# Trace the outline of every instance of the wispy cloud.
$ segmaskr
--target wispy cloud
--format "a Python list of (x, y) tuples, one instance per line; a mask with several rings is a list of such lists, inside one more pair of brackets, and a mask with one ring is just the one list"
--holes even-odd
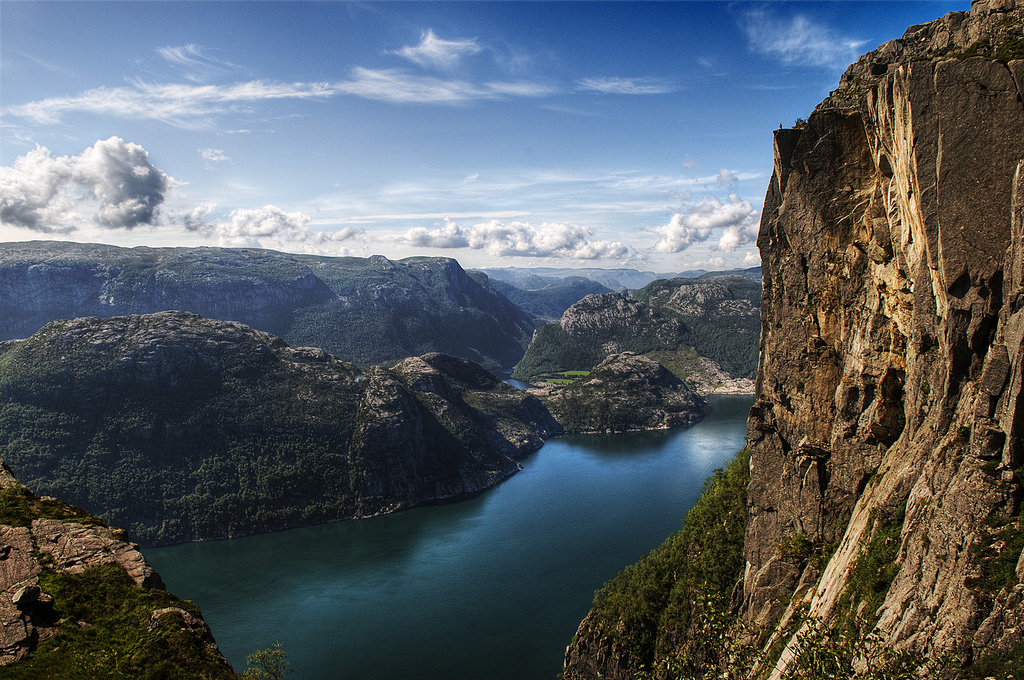
[(437, 248), (467, 248), (481, 250), (498, 257), (554, 257), (578, 260), (613, 259), (623, 259), (635, 255), (634, 251), (622, 242), (596, 239), (588, 229), (571, 223), (544, 223), (537, 225), (521, 222), (504, 222), (493, 220), (464, 228), (446, 218), (444, 224), (433, 229), (421, 228), (409, 229), (399, 240), (414, 246)]
[(221, 86), (215, 85), (157, 84), (134, 81), (130, 86), (114, 88), (104, 87), (88, 90), (76, 96), (52, 98), (6, 108), (7, 113), (43, 124), (57, 124), (66, 113), (81, 112), (128, 118), (158, 120), (180, 128), (191, 129), (206, 127), (209, 117), (227, 112), (240, 105), (262, 101), (289, 99), (317, 99), (336, 95), (339, 91), (326, 83), (273, 83), (258, 80)]
[(364, 98), (402, 103), (450, 103), (485, 98), (489, 96), (487, 92), (465, 81), (438, 79), (440, 78), (416, 76), (400, 69), (388, 69), (376, 70), (357, 67), (353, 70), (351, 79), (337, 84), (338, 91)]
[(218, 162), (231, 160), (222, 149), (205, 148), (199, 150), (200, 157), (209, 162)]
[(463, 56), (477, 54), (483, 49), (475, 39), (447, 40), (438, 37), (431, 28), (422, 34), (420, 43), (415, 46), (406, 46), (393, 53), (406, 58), (421, 66), (449, 70), (456, 66)]
[(5, 108), (6, 113), (46, 125), (59, 123), (65, 114), (79, 112), (138, 119), (158, 120), (179, 128), (192, 129), (207, 127), (212, 117), (232, 112), (241, 112), (244, 106), (274, 100), (312, 100), (348, 95), (394, 103), (423, 104), (450, 104), (475, 100), (498, 99), (507, 96), (536, 97), (551, 93), (551, 89), (539, 84), (524, 82), (493, 82), (478, 86), (464, 81), (414, 75), (399, 69), (377, 70), (355, 67), (349, 79), (331, 83), (279, 83), (257, 80), (225, 85), (157, 84), (133, 80), (128, 87), (104, 87), (91, 89), (74, 96), (51, 98)]
[(842, 67), (856, 59), (866, 41), (839, 35), (826, 26), (815, 23), (802, 15), (798, 15), (789, 20), (778, 18), (763, 8), (746, 12), (741, 19), (741, 24), (747, 35), (750, 47), (753, 51), (777, 58), (784, 63), (834, 68)]
[(577, 86), (579, 90), (615, 94), (633, 95), (664, 94), (676, 91), (677, 87), (668, 81), (651, 78), (620, 78), (608, 77), (606, 78), (588, 78), (577, 81)]
[(179, 70), (186, 79), (195, 82), (204, 82), (213, 77), (239, 70), (238, 66), (230, 62), (210, 56), (203, 47), (195, 44), (188, 44), (181, 46), (172, 46), (157, 48), (157, 53), (162, 60)]

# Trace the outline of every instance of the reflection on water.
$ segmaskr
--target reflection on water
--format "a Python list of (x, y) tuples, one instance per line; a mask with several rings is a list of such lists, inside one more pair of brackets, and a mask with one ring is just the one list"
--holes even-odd
[(674, 531), (709, 473), (742, 447), (751, 397), (713, 397), (714, 412), (703, 422), (687, 430), (557, 438), (524, 461), (524, 470), (490, 491), (461, 502), (428, 506), (369, 520), (343, 522), (227, 541), (189, 544), (146, 551), (174, 594), (195, 601), (202, 609), (225, 655), (241, 671), (247, 653), (280, 640), (295, 670), (294, 680), (329, 678), (452, 680), (486, 677), (501, 680), (552, 680), (560, 670), (563, 651), (590, 606), (594, 590)]

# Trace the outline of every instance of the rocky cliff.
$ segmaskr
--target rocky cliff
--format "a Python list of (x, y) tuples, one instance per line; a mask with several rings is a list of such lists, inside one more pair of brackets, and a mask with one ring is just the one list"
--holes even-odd
[(534, 326), (533, 318), (491, 288), (485, 276), (470, 277), (455, 260), (444, 258), (410, 258), (395, 263), (379, 255), (368, 258), (311, 256), (252, 249), (198, 248), (129, 248), (65, 242), (27, 242), (0, 245), (0, 340), (27, 337), (52, 320), (89, 316), (106, 317), (174, 310), (191, 311), (210, 318), (238, 321), (282, 337), (295, 345), (319, 347), (331, 354), (362, 365), (391, 363), (409, 357), (435, 351), (461, 356), (493, 369), (511, 366), (521, 358)]
[(370, 516), (486, 488), (520, 469), (518, 458), (539, 448), (559, 427), (538, 399), (510, 387), (474, 363), (439, 353), (406, 359), (390, 369), (376, 367), (363, 371), (318, 349), (293, 347), (276, 337), (233, 322), (209, 320), (183, 311), (148, 315), (52, 322), (27, 340), (0, 343), (0, 454), (23, 479), (39, 491), (65, 498), (128, 530), (144, 545), (234, 536), (344, 518)]
[(957, 654), (947, 676), (1005, 677), (1023, 671), (1024, 532), (1021, 525), (1024, 405), (1024, 84), (1024, 9), (1012, 0), (977, 0), (969, 13), (957, 12), (917, 27), (859, 60), (801, 128), (775, 133), (775, 172), (768, 188), (759, 237), (764, 276), (757, 399), (749, 419), (750, 475), (742, 566), (734, 587), (715, 593), (740, 619), (728, 645), (698, 659), (698, 636), (669, 620), (659, 638), (660, 659), (614, 656), (602, 666), (572, 650), (607, 649), (620, 633), (613, 628), (588, 626), (570, 649), (565, 677), (631, 678), (641, 663), (660, 664), (660, 677), (673, 677), (669, 660), (686, 666), (692, 676), (716, 672), (741, 642), (760, 652), (756, 668), (782, 678), (804, 663), (811, 627), (872, 631), (874, 648), (932, 659)]
[(198, 609), (190, 602), (183, 602), (166, 592), (160, 578), (121, 530), (106, 527), (99, 518), (54, 498), (35, 496), (14, 477), (7, 465), (0, 461), (0, 666), (4, 666), (4, 677), (142, 677), (234, 678), (234, 673), (220, 652)]

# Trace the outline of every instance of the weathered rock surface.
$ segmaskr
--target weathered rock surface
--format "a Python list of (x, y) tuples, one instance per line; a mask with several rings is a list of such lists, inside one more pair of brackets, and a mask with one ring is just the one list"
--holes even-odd
[[(143, 545), (235, 536), (351, 517), (365, 517), (484, 489), (521, 469), (516, 460), (562, 429), (536, 398), (514, 389), (470, 361), (439, 354), (404, 360), (391, 369), (376, 367), (365, 372), (318, 349), (293, 347), (276, 337), (233, 322), (213, 321), (183, 311), (149, 315), (53, 322), (27, 340), (0, 344), (0, 453), (27, 482), (43, 492), (65, 498), (127, 528)], [(55, 551), (70, 536), (55, 536)]]
[(190, 311), (209, 318), (236, 321), (282, 337), (294, 345), (319, 347), (333, 355), (363, 365), (392, 363), (406, 357), (431, 352), (443, 352), (470, 359), (493, 369), (511, 366), (521, 358), (536, 322), (530, 316), (493, 289), (484, 274), (468, 275), (454, 259), (413, 257), (395, 263), (381, 256), (366, 258), (303, 255), (253, 249), (201, 248), (120, 248), (112, 246), (48, 241), (4, 244), (0, 248), (0, 340), (28, 337), (50, 321), (90, 316), (107, 317), (175, 310)]
[(1014, 74), (1022, 63), (979, 56), (943, 57), (987, 39), (1000, 46), (1021, 38), (1024, 13), (1009, 3), (977, 2), (969, 15), (960, 12), (909, 30), (906, 36), (862, 58), (844, 77), (839, 91), (817, 108), (804, 129), (777, 133), (776, 173), (769, 188), (759, 241), (765, 270), (759, 395), (749, 422), (752, 453), (744, 611), (750, 619), (773, 626), (785, 614), (797, 580), (772, 578), (782, 540), (799, 532), (820, 544), (840, 544), (809, 599), (812, 616), (836, 618), (850, 571), (879, 528), (876, 518), (906, 504), (897, 572), (881, 608), (871, 613), (889, 645), (930, 654), (953, 650), (966, 660), (1022, 641), (1018, 628), (993, 623), (988, 643), (973, 648), (970, 641), (1020, 579), (987, 592), (973, 581), (984, 567), (975, 549), (990, 539), (985, 522), (1019, 522), (1020, 484), (1009, 471), (1021, 464), (1018, 395), (1010, 376), (1021, 372), (1023, 329), (1016, 320), (1024, 281), (1011, 275), (1022, 244), (1020, 216), (1011, 209), (1019, 187), (1018, 163), (1024, 158), (1024, 109)]
[(545, 402), (568, 433), (607, 433), (663, 429), (696, 423), (704, 416), (705, 400), (685, 386), (681, 380), (657, 362), (645, 356), (627, 352), (609, 356), (587, 376), (552, 392)]
[[(969, 13), (951, 13), (865, 55), (843, 77), (840, 88), (818, 106), (804, 127), (775, 134), (775, 170), (766, 197), (759, 239), (764, 276), (757, 399), (749, 418), (750, 471), (745, 571), (733, 594), (738, 613), (750, 624), (764, 626), (763, 649), (784, 650), (771, 676), (781, 678), (793, 654), (796, 627), (784, 625), (807, 614), (830, 624), (857, 616), (874, 625), (883, 645), (932, 657), (954, 651), (967, 668), (1001, 653), (1018, 660), (1023, 654), (1021, 520), (1024, 408), (1024, 128), (1024, 5), (1013, 0), (977, 0)], [(871, 577), (879, 599), (868, 608), (863, 584), (851, 579), (868, 555), (890, 551), (897, 568)], [(581, 673), (567, 666), (566, 678), (623, 677), (612, 659)], [(828, 560), (823, 571), (786, 548), (797, 537)]]
[[(15, 478), (7, 464), (0, 460), (0, 493), (4, 494), (4, 505), (0, 519), (0, 667), (17, 662), (36, 649), (38, 645), (59, 634), (61, 625), (77, 625), (76, 621), (60, 620), (67, 613), (54, 610), (54, 599), (40, 587), (40, 576), (47, 573), (80, 574), (93, 567), (115, 565), (125, 570), (137, 586), (146, 589), (165, 589), (160, 577), (149, 565), (135, 544), (123, 540), (123, 532), (103, 526), (85, 513), (53, 499), (35, 497)], [(179, 610), (188, 616), (190, 633), (204, 651), (205, 663), (219, 675), (231, 677), (231, 668), (218, 650), (208, 627), (200, 616)], [(81, 515), (88, 525), (72, 519), (32, 518), (29, 526), (12, 526), (6, 522), (24, 523), (31, 517), (10, 514), (19, 501), (43, 514), (61, 514), (68, 511)], [(153, 614), (155, 620), (160, 619), (161, 610)]]

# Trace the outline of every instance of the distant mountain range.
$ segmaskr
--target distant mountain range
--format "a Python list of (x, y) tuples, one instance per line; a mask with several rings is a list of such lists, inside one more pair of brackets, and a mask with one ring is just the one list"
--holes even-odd
[(237, 321), (280, 336), (292, 344), (319, 347), (342, 359), (363, 365), (385, 364), (429, 352), (441, 352), (473, 360), (493, 370), (513, 365), (521, 358), (537, 321), (490, 286), (485, 276), (469, 276), (455, 260), (444, 258), (409, 258), (395, 263), (381, 256), (336, 258), (252, 249), (200, 248), (131, 248), (49, 241), (1, 244), (0, 249), (0, 340), (27, 337), (52, 320), (91, 316), (106, 317), (174, 310), (191, 311), (209, 318)]
[(561, 278), (534, 276), (519, 278), (515, 284), (497, 279), (490, 279), (492, 287), (527, 312), (542, 320), (556, 320), (573, 304), (587, 295), (612, 292), (608, 287), (585, 277), (573, 276)]
[(657, 280), (678, 278), (689, 279), (730, 274), (739, 275), (761, 280), (760, 267), (721, 271), (709, 271), (701, 269), (662, 273), (625, 268), (606, 269), (600, 268), (556, 268), (544, 267), (530, 268), (509, 267), (505, 268), (486, 268), (480, 270), (493, 280), (502, 281), (523, 289), (530, 290), (542, 287), (538, 282), (546, 280), (550, 285), (553, 281), (574, 278), (585, 278), (601, 284), (614, 292), (630, 289), (639, 289)]

